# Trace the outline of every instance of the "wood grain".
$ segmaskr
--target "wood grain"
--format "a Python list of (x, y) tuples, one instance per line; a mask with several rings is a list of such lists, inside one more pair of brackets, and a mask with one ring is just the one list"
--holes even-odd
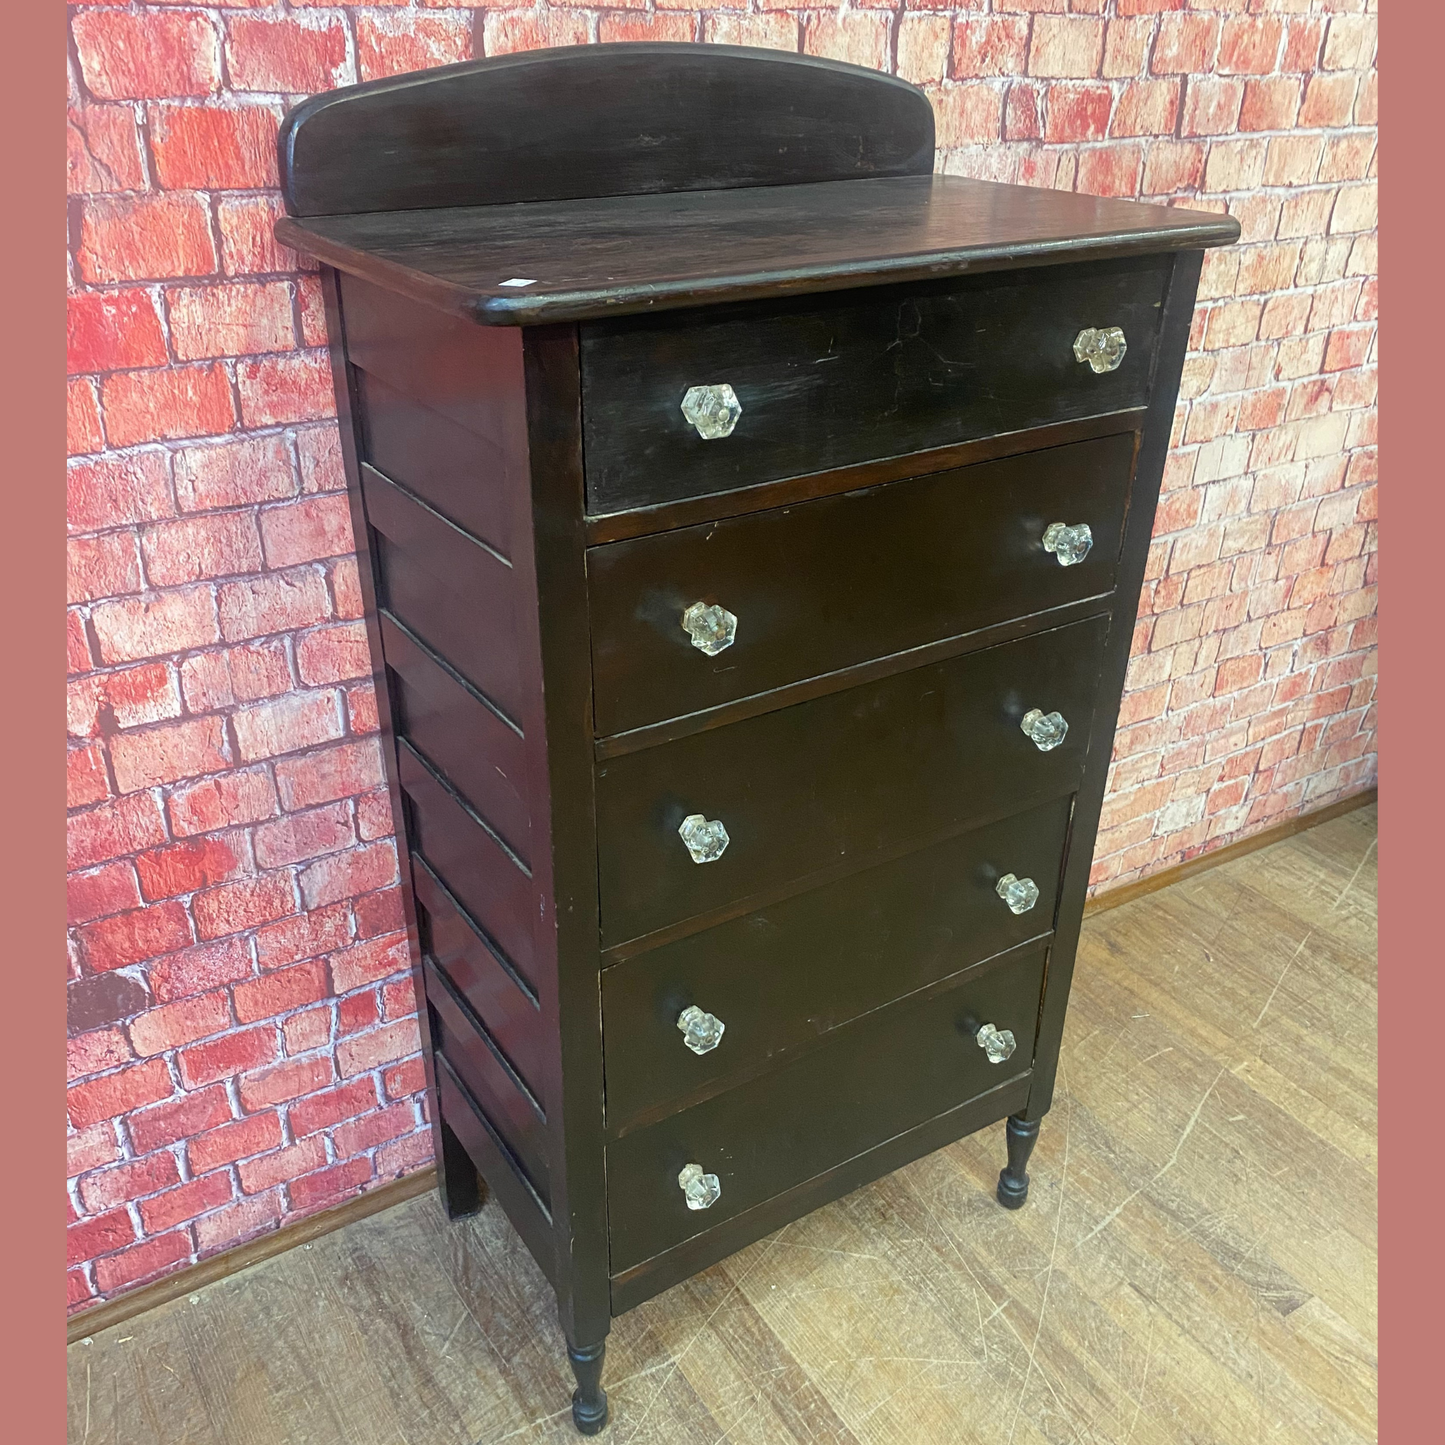
[[(1000, 1130), (966, 1138), (824, 1207), (616, 1320), (606, 1370), (616, 1445), (671, 1445), (686, 1439), (764, 1445), (1226, 1445), (1364, 1445), (1375, 1438), (1374, 878), (1376, 809), (1369, 806), (1088, 918), (1083, 930), (1054, 1104), (1031, 1162), (1032, 1198), (1018, 1214), (1001, 1211), (991, 1195), (1004, 1152)], [(70, 1348), (70, 1441), (135, 1445), (561, 1445), (576, 1438), (565, 1403), (571, 1387), (551, 1288), (496, 1204), (450, 1226), (430, 1193), (166, 1304)]]

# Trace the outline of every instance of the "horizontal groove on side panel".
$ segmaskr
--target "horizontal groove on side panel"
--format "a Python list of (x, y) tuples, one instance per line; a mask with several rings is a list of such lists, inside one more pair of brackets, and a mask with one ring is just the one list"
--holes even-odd
[(397, 741), (398, 774), (406, 805), (409, 841), (414, 855), (419, 855), (513, 966), (536, 992), (532, 880), (527, 872), (435, 774), (403, 738)]
[(397, 740), (468, 817), (477, 826), (481, 829), (523, 875), (531, 879), (531, 868), (506, 842), (494, 828), (458, 790), (445, 773), (408, 738), (402, 737)]
[(449, 1061), (440, 1052), (436, 1056), (439, 1101), (442, 1115), (459, 1139), (488, 1186), (495, 1195), (549, 1281), (554, 1281), (557, 1274), (552, 1215), (548, 1203), (538, 1194), (509, 1148)]
[(523, 739), (515, 730), (385, 612), (380, 617), (394, 731), (411, 743), (467, 804), (515, 854), (530, 866), (531, 818), (525, 791), (527, 768)]
[(513, 571), (512, 561), (482, 538), (475, 535), (422, 497), (369, 463), (362, 463), (363, 489), (372, 497), (393, 495), (411, 504), (439, 529), (433, 535), (433, 545), (449, 557), (462, 557), (464, 553), (456, 549), (466, 544), (473, 546), (509, 573)]

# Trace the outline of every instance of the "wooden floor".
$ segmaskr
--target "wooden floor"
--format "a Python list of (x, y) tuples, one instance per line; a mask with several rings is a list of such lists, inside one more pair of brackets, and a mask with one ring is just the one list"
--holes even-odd
[[(1316, 1445), (1375, 1440), (1375, 808), (1366, 808), (1088, 920), (1055, 1101), (1034, 1156), (1032, 1200), (1016, 1215), (993, 1202), (1003, 1131), (995, 1128), (927, 1158), (808, 1217), (614, 1322), (607, 1365), (614, 1445), (773, 1445), (774, 1441), (845, 1445)], [(530, 1445), (574, 1441), (562, 1341), (545, 1283), (494, 1204), (474, 1220), (447, 1226), (431, 1194), (353, 1225), (71, 1347), (70, 1441), (90, 1445)]]

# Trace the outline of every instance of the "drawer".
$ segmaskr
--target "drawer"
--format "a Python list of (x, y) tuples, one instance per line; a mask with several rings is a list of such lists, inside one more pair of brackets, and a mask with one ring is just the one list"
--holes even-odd
[[(1047, 948), (1042, 944), (992, 961), (841, 1028), (818, 1047), (760, 1077), (607, 1145), (611, 1274), (617, 1274), (896, 1135), (1028, 1072), (1031, 1065)], [(693, 1162), (718, 1179), (721, 1194), (709, 1209), (689, 1209), (677, 1176)], [(1001, 1064), (991, 1064), (973, 1036), (981, 1022), (1014, 1033), (1017, 1050)]]
[[(669, 313), (584, 324), (581, 331), (584, 457), (588, 508), (593, 515), (641, 507), (1142, 405), (1146, 401), (1169, 259), (1159, 257), (983, 275), (924, 287), (878, 288), (793, 301)], [(730, 433), (705, 439), (681, 410), (689, 390), (729, 386), (740, 409)], [(1118, 368), (1097, 373), (1074, 356), (1074, 344), (1082, 329), (1121, 328), (1128, 347)]]
[[(1075, 790), (1086, 755), (1107, 618), (1100, 616), (608, 760), (596, 768), (602, 940), (606, 948), (765, 892), (782, 897), (790, 881), (844, 866), (851, 872), (915, 839), (921, 843)], [(693, 814), (724, 825), (729, 841), (716, 861), (696, 864), (678, 829)], [(1069, 726), (1063, 742), (1044, 752), (1022, 731), (1021, 720), (1033, 710), (1061, 714)]]
[[(699, 526), (597, 547), (588, 552), (596, 729), (603, 736), (700, 710), (806, 678), (1113, 590), (1133, 465), (1135, 433), (1129, 432)], [(712, 656), (694, 644), (682, 621), (685, 611), (698, 602), (722, 606), (737, 617), (733, 642)], [(1093, 543), (1081, 560), (1064, 566), (1042, 541), (1052, 523), (1088, 525)]]
[[(640, 1117), (659, 1116), (769, 1066), (771, 1060), (881, 1006), (1050, 931), (1073, 801), (1065, 797), (801, 894), (618, 964), (603, 973), (602, 991), (607, 1121), (613, 1135), (632, 1127)], [(690, 1005), (719, 1018), (725, 1029), (715, 1046), (700, 1054), (688, 1046), (677, 1020)], [(1033, 906), (1016, 915), (996, 891), (999, 878), (1008, 873), (1034, 881), (1039, 893)]]

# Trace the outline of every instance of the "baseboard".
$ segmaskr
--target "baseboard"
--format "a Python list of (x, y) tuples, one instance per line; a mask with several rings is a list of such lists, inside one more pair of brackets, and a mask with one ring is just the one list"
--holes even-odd
[(436, 1167), (431, 1166), (389, 1182), (334, 1207), (283, 1226), (270, 1233), (71, 1316), (67, 1323), (67, 1344), (93, 1336), (134, 1317), (324, 1235), (429, 1191), (436, 1186)]
[(1290, 818), (1246, 838), (1226, 845), (1138, 880), (1093, 896), (1085, 904), (1085, 917), (1108, 910), (1177, 883), (1206, 870), (1234, 860), (1377, 801), (1379, 788), (1373, 787), (1322, 808)]
[[(68, 1343), (89, 1337), (154, 1308), (333, 1231), (419, 1195), (435, 1187), (435, 1168), (430, 1167), (383, 1185), (334, 1208), (284, 1226), (271, 1233), (72, 1316), (68, 1322)], [(1374, 787), (1323, 808), (1285, 821), (1251, 836), (1089, 899), (1085, 916), (1108, 910), (1265, 847), (1377, 801), (1378, 789)]]

